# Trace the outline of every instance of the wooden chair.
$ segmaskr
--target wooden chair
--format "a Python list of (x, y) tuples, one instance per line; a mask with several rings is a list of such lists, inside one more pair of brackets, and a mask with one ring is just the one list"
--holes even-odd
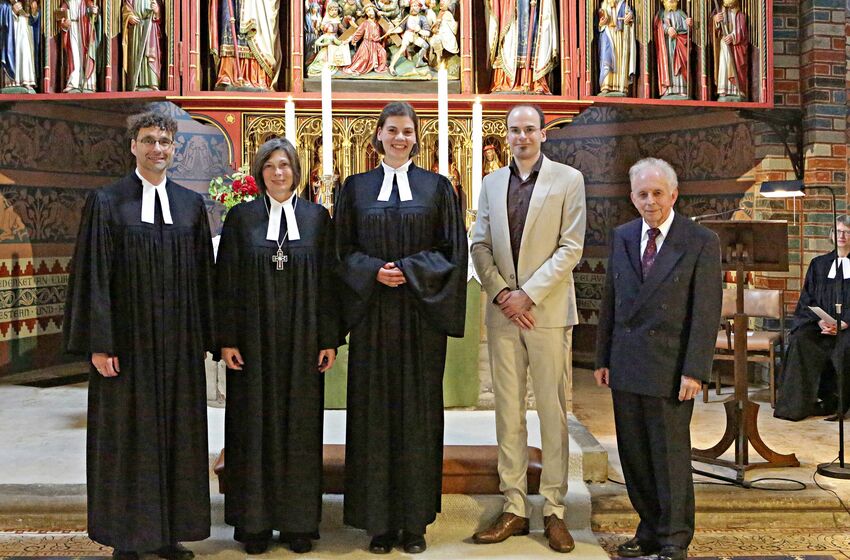
[[(769, 370), (769, 386), (771, 407), (775, 407), (776, 397), (776, 368), (781, 367), (784, 354), (785, 331), (784, 308), (784, 295), (782, 290), (756, 289), (745, 289), (744, 294), (744, 312), (751, 318), (779, 319), (779, 332), (771, 331), (748, 331), (747, 344), (747, 362), (767, 363)], [(717, 334), (714, 359), (730, 361), (734, 360), (734, 340), (733, 325), (736, 308), (736, 289), (723, 289), (722, 316), (724, 325)], [(717, 395), (721, 393), (720, 376), (718, 372), (715, 384)], [(703, 385), (703, 401), (708, 402), (707, 384)]]

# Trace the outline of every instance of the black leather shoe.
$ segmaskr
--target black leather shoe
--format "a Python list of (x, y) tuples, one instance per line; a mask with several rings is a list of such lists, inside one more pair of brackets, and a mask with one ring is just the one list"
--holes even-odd
[(190, 560), (194, 558), (194, 553), (190, 550), (179, 543), (174, 543), (163, 547), (155, 551), (155, 554), (161, 558), (168, 560)]
[(617, 553), (620, 557), (631, 558), (635, 558), (652, 554), (658, 552), (660, 548), (657, 544), (644, 541), (636, 537), (635, 537), (617, 547)]
[(295, 537), (289, 540), (289, 547), (291, 551), (299, 554), (306, 553), (311, 551), (313, 547), (312, 542), (309, 538), (305, 537)]
[(416, 554), (424, 552), (427, 548), (427, 544), (423, 535), (403, 531), (401, 540), (404, 551), (410, 554)]
[(243, 541), (245, 552), (250, 555), (257, 555), (262, 554), (267, 551), (270, 545), (270, 540), (263, 538), (247, 538)]
[[(836, 422), (840, 419), (838, 414), (833, 414), (833, 415), (826, 418), (825, 417), (825, 421), (832, 422)], [(847, 414), (849, 413), (845, 413), (844, 416), (843, 416), (845, 420), (850, 419), (850, 415)]]
[(373, 537), (369, 546), (369, 551), (374, 554), (387, 554), (391, 552), (398, 539), (398, 531), (389, 531), (389, 532), (379, 535)]
[(657, 557), (658, 560), (685, 560), (687, 557), (687, 550), (673, 545), (665, 545), (660, 550)]
[(112, 558), (116, 560), (139, 560), (139, 554), (134, 551), (125, 551), (114, 549), (112, 554)]

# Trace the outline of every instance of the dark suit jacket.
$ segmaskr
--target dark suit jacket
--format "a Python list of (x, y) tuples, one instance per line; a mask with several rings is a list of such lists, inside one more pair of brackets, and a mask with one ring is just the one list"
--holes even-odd
[(646, 280), (641, 277), (640, 235), (642, 219), (636, 219), (614, 230), (605, 288), (597, 333), (597, 352), (596, 367), (610, 368), (609, 385), (612, 389), (659, 397), (677, 396), (682, 374), (708, 381), (711, 370), (716, 337), (719, 325), (722, 299), (720, 248), (717, 234), (677, 213)]

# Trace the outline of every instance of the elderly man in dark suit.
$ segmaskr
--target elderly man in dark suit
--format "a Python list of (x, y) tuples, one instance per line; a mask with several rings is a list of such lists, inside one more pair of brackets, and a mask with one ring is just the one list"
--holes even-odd
[(719, 241), (715, 233), (672, 211), (678, 194), (676, 172), (664, 160), (645, 158), (630, 168), (631, 199), (642, 217), (614, 229), (606, 283), (598, 327), (596, 382), (612, 389), (619, 455), (630, 499), (640, 518), (635, 537), (617, 548), (621, 557), (638, 557), (656, 553), (659, 560), (687, 559), (687, 548), (694, 534), (694, 493), (691, 473), (689, 424), (701, 382), (709, 378), (721, 307), (721, 268)]

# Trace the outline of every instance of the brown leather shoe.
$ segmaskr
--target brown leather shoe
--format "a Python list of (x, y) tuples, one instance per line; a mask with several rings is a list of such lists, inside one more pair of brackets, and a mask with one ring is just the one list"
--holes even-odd
[(475, 533), (472, 538), (476, 544), (490, 544), (502, 542), (512, 536), (521, 535), (527, 535), (529, 532), (529, 519), (507, 512), (503, 512), (495, 522), (486, 529)]
[(575, 547), (575, 543), (563, 520), (553, 514), (544, 518), (544, 536), (548, 538), (549, 547), (557, 552), (564, 553), (571, 552)]

